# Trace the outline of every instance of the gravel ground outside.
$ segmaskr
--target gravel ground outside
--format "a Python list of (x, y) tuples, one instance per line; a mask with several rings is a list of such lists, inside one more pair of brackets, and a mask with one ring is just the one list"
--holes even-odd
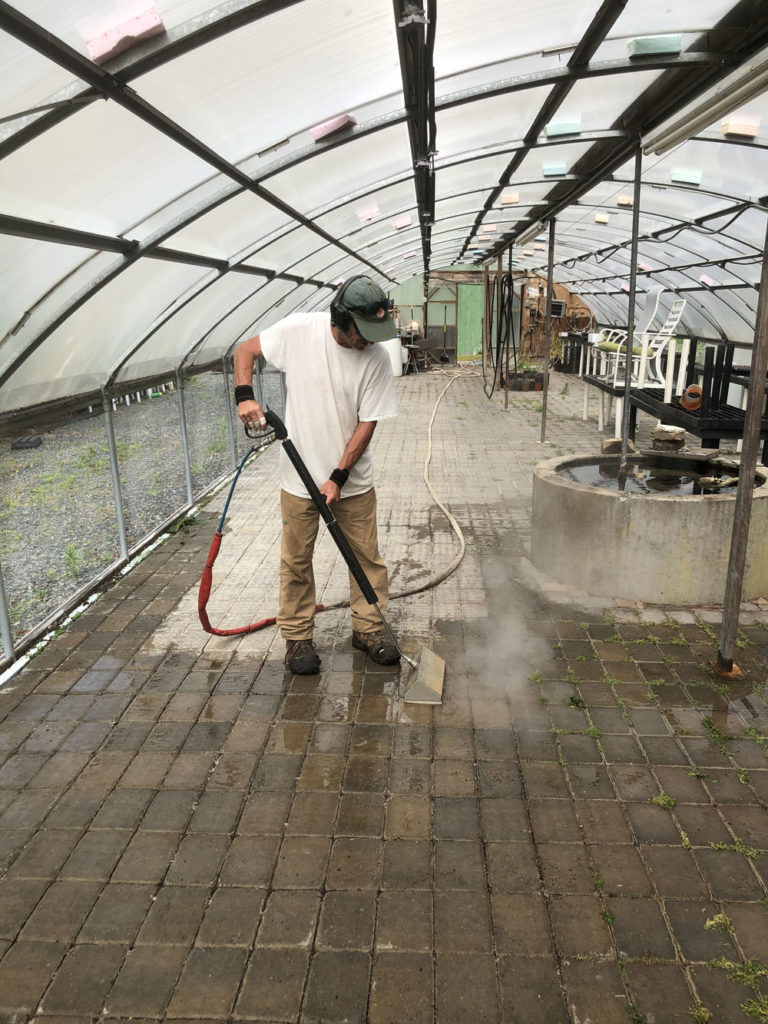
[[(62, 422), (25, 431), (43, 437), (38, 448), (12, 450), (13, 433), (8, 433), (0, 443), (0, 563), (14, 638), (18, 642), (120, 558), (120, 549), (104, 412), (98, 407)], [(180, 515), (187, 501), (178, 395), (171, 388), (142, 393), (142, 402), (119, 403), (113, 415), (126, 534), (130, 551), (178, 511)], [(225, 384), (220, 373), (205, 373), (185, 382), (184, 397), (193, 491), (196, 500), (233, 467), (227, 421)], [(264, 397), (268, 405), (281, 410), (279, 375), (273, 372), (264, 374)], [(236, 429), (238, 459), (249, 449), (247, 439)]]

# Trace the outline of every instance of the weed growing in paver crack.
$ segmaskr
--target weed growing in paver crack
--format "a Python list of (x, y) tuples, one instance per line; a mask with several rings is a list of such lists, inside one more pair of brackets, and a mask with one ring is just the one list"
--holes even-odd
[(605, 922), (609, 925), (613, 923), (615, 919), (613, 914), (606, 910), (603, 910), (600, 915)]
[(599, 740), (603, 735), (601, 731), (592, 725), (591, 727), (580, 729), (554, 728), (550, 729), (553, 735), (586, 735)]
[(576, 696), (570, 696), (567, 702), (568, 705), (575, 708), (586, 709), (587, 705), (585, 701), (580, 697)]
[(763, 749), (764, 754), (768, 759), (768, 738), (764, 734), (760, 733), (758, 729), (753, 726), (748, 726), (745, 731), (744, 736), (752, 740)]
[(617, 696), (616, 699), (616, 705), (621, 714), (622, 718), (627, 725), (633, 728), (633, 722), (625, 701), (621, 697)]
[(530, 678), (531, 682), (536, 683), (534, 684), (539, 684), (543, 682), (543, 675), (541, 671), (536, 671)]
[(713, 1020), (711, 1012), (702, 1003), (697, 1003), (687, 1012), (697, 1024), (709, 1024)]
[(763, 1024), (768, 1024), (768, 997), (761, 995), (757, 998), (748, 1000), (740, 1007), (747, 1017), (751, 1017), (757, 1020)]
[(720, 913), (705, 922), (705, 930), (725, 932), (729, 934), (733, 934), (733, 926), (727, 915)]
[(727, 739), (726, 735), (715, 725), (711, 716), (707, 716), (702, 719), (702, 724), (709, 739), (717, 746), (721, 753), (728, 755), (729, 753), (726, 743)]
[(709, 639), (716, 643), (719, 643), (719, 638), (717, 634), (710, 624), (703, 622), (699, 622), (698, 625), (702, 632), (706, 634)]
[(746, 769), (740, 768), (737, 771), (737, 775), (740, 781), (743, 785), (748, 786), (750, 781), (748, 773)]
[(687, 834), (684, 830), (680, 830), (681, 838), (681, 845), (684, 849), (688, 850), (692, 850), (692, 845), (689, 838)]
[(569, 666), (566, 675), (567, 680), (572, 683), (577, 683), (582, 682), (580, 678), (574, 670)]
[(729, 684), (717, 680), (714, 678), (708, 683), (702, 684), (687, 683), (688, 687), (693, 687), (697, 685), (701, 686), (705, 686), (722, 696), (730, 698), (730, 689)]
[(630, 1003), (625, 1006), (625, 1010), (632, 1024), (644, 1024), (645, 1019), (644, 1017), (635, 1003)]
[(598, 891), (602, 889), (605, 884), (605, 880), (600, 876), (599, 872), (595, 868), (592, 871), (593, 884)]
[(670, 796), (663, 791), (650, 799), (650, 803), (657, 806), (667, 809), (670, 809), (674, 807), (676, 803), (675, 799)]
[(754, 960), (747, 960), (741, 963), (737, 963), (727, 960), (724, 956), (707, 962), (708, 969), (716, 968), (726, 970), (730, 980), (748, 987), (755, 987), (758, 983), (760, 978), (768, 977), (768, 968), (758, 961)]
[(196, 522), (196, 516), (185, 515), (180, 519), (169, 527), (168, 528), (167, 533), (174, 534), (181, 532), (188, 533), (188, 528)]
[(754, 646), (754, 644), (741, 629), (737, 629), (737, 633), (736, 646), (741, 649), (743, 649), (749, 646)]
[(748, 859), (755, 860), (758, 856), (758, 852), (756, 848), (744, 844), (742, 840), (737, 837), (732, 844), (710, 842), (708, 847), (714, 850), (725, 850), (740, 853)]

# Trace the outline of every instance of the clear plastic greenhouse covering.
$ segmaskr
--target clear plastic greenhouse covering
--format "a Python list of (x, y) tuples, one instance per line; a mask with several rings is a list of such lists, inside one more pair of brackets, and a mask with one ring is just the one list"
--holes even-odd
[[(763, 0), (541, 0), (535, 4), (497, 0), (281, 0), (135, 0), (0, 0), (0, 417), (123, 391), (138, 383), (226, 364), (237, 342), (294, 310), (326, 308), (337, 283), (355, 273), (369, 273), (387, 289), (417, 274), (503, 262), (514, 270), (545, 272), (547, 223), (555, 220), (555, 279), (583, 298), (599, 323), (626, 323), (632, 230), (635, 153), (645, 151), (639, 195), (638, 292), (664, 287), (663, 303), (686, 298), (685, 331), (749, 345), (753, 339), (765, 226), (768, 130), (768, 3)], [(648, 140), (687, 109), (686, 126), (676, 144), (660, 153)], [(707, 96), (736, 77), (750, 83), (727, 110), (707, 103)], [(694, 110), (701, 99), (711, 118)]]

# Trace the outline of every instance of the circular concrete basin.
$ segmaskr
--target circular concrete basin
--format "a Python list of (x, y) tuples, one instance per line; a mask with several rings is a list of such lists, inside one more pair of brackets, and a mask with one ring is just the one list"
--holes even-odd
[[(531, 560), (538, 571), (591, 595), (662, 604), (682, 605), (719, 604), (723, 602), (735, 503), (735, 486), (727, 492), (672, 494), (661, 490), (620, 491), (615, 483), (621, 456), (584, 455), (550, 459), (534, 468)], [(756, 475), (743, 593), (744, 601), (768, 593), (768, 478), (762, 469)], [(640, 482), (649, 469), (660, 476), (727, 474), (738, 476), (738, 465), (723, 458), (696, 461), (679, 454), (632, 455), (628, 460), (629, 477)], [(592, 475), (601, 482), (615, 478), (610, 489), (577, 481)]]

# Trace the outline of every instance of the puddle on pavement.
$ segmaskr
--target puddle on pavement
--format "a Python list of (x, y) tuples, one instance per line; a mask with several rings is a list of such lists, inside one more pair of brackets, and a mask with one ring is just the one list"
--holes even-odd
[(271, 753), (301, 753), (305, 751), (308, 740), (309, 729), (307, 722), (285, 723), (280, 724), (279, 728), (274, 729), (270, 737), (269, 748)]
[(328, 695), (322, 701), (320, 707), (320, 716), (322, 721), (339, 722), (350, 722), (354, 720), (355, 713), (357, 705), (357, 697), (349, 697), (332, 695)]

